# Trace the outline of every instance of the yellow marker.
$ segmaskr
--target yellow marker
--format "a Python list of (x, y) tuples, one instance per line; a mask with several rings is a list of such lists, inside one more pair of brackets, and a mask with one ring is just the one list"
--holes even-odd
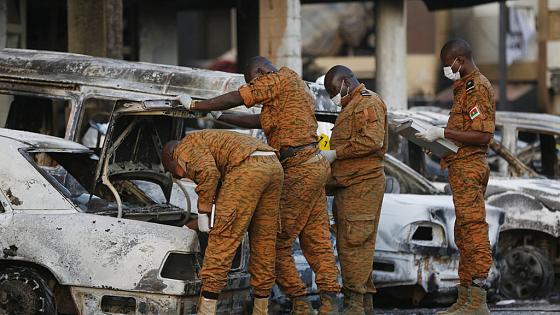
[(319, 136), (319, 149), (322, 150), (330, 150), (330, 145), (329, 138), (326, 134), (322, 133)]

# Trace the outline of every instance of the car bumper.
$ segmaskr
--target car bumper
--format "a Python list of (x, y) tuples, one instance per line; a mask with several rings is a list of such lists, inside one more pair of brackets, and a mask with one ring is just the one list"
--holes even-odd
[[(396, 252), (376, 251), (374, 267), (374, 282), (377, 288), (384, 288), (388, 287), (417, 285), (423, 288), (426, 293), (444, 293), (453, 291), (459, 282), (458, 272), (459, 264), (459, 255), (443, 256), (427, 255), (408, 253)], [(491, 283), (497, 279), (498, 273), (494, 263), (489, 273), (488, 280)]]
[[(172, 295), (104, 289), (77, 287), (71, 287), (71, 293), (78, 310), (79, 314), (97, 315), (108, 314), (138, 314), (181, 315), (196, 314), (199, 296)], [(246, 314), (246, 302), (249, 297), (249, 290), (239, 290), (237, 291), (225, 291), (221, 294), (218, 306), (217, 314)]]

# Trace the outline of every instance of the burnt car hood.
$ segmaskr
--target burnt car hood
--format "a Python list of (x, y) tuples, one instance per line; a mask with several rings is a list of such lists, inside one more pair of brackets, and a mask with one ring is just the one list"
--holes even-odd
[(487, 195), (493, 195), (508, 191), (514, 191), (523, 193), (531, 196), (543, 204), (548, 209), (552, 211), (560, 211), (560, 181), (547, 179), (523, 179), (501, 178), (490, 179), (487, 191)]
[(176, 102), (168, 100), (146, 101), (140, 102), (138, 101), (117, 101), (111, 115), (105, 140), (96, 172), (96, 184), (98, 188), (102, 183), (103, 176), (107, 176), (110, 181), (121, 180), (145, 180), (159, 185), (168, 200), (173, 186), (172, 178), (163, 168), (161, 162), (161, 151), (163, 146), (167, 141), (180, 139), (184, 132), (184, 119), (192, 115)]
[[(455, 245), (453, 232), (455, 219), (454, 205), (451, 196), (441, 195), (384, 194), (383, 209), (379, 224), (384, 228), (379, 227), (376, 246), (376, 251), (422, 252), (426, 251), (440, 255), (452, 255), (457, 253), (457, 246)], [(431, 242), (415, 241), (411, 239), (411, 224), (419, 222), (430, 222), (442, 226), (445, 234), (444, 239), (448, 241), (440, 247), (432, 247)], [(492, 246), (496, 243), (498, 232), (504, 218), (504, 210), (486, 204), (487, 221), (490, 227), (489, 236)]]

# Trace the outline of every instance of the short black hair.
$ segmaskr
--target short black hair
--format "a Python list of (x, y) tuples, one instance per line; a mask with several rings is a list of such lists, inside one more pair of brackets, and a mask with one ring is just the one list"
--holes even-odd
[(468, 42), (460, 38), (455, 38), (457, 39), (452, 39), (445, 43), (440, 53), (440, 57), (443, 58), (448, 55), (454, 58), (461, 56), (471, 59), (472, 57), (472, 50)]
[(332, 87), (338, 85), (338, 83), (346, 79), (351, 82), (357, 82), (357, 79), (355, 75), (352, 70), (345, 66), (341, 65), (336, 65), (329, 69), (325, 76), (324, 81), (325, 87), (330, 86)]
[(253, 71), (257, 68), (262, 68), (267, 69), (271, 67), (274, 67), (271, 62), (271, 61), (264, 57), (260, 56), (255, 56), (251, 58), (250, 58), (245, 68), (245, 74), (247, 74)]
[(355, 76), (353, 72), (347, 67), (342, 65), (336, 65), (329, 69), (325, 76), (325, 81), (333, 82), (332, 81), (333, 79), (346, 78), (354, 78)]

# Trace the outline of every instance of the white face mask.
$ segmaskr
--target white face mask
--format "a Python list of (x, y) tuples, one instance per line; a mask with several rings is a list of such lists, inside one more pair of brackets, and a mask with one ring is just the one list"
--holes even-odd
[(443, 67), (444, 76), (453, 81), (456, 81), (460, 79), (460, 72), (459, 72), (462, 66), (460, 64), (459, 70), (458, 68), (457, 72), (453, 72), (452, 67), (456, 61), (457, 59), (456, 57), (455, 59), (451, 66), (449, 66)]
[[(339, 93), (333, 97), (331, 99), (334, 104), (338, 106), (341, 106), (341, 102), (342, 98), (341, 93), (344, 85), (344, 81), (343, 79)], [(347, 96), (349, 91), (349, 85), (347, 88), (346, 95), (344, 96)]]

